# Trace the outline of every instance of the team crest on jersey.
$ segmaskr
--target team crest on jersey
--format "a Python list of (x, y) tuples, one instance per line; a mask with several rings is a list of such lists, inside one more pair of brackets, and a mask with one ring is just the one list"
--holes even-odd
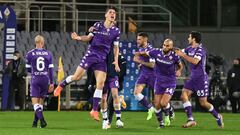
[(171, 56), (169, 56), (169, 59), (172, 60), (174, 58)]

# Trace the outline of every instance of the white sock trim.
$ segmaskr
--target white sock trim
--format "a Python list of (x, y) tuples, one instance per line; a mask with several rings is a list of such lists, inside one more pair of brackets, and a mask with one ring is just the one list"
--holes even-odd
[(35, 112), (38, 108), (40, 108), (39, 104), (37, 103), (33, 105), (33, 108)]
[(40, 105), (39, 103), (40, 108), (43, 110), (43, 105)]
[(155, 109), (155, 113), (159, 113), (161, 111), (161, 107), (159, 110)]
[(208, 109), (209, 112), (213, 111), (214, 108), (212, 104), (209, 110)]
[(136, 100), (141, 101), (144, 97), (145, 96), (141, 93), (137, 94), (136, 93), (135, 98)]
[(102, 98), (102, 90), (98, 89), (96, 89), (94, 93), (93, 97), (98, 98)]
[(71, 83), (72, 81), (72, 79), (73, 75), (71, 75), (67, 77), (66, 80), (67, 83)]
[(191, 106), (191, 102), (190, 101), (186, 101), (188, 102), (183, 103), (183, 107), (185, 108), (189, 106)]
[(166, 107), (165, 108), (165, 109), (169, 109), (170, 107), (170, 103), (168, 103)]
[(116, 114), (116, 117), (120, 117), (121, 119), (121, 112), (120, 114)]

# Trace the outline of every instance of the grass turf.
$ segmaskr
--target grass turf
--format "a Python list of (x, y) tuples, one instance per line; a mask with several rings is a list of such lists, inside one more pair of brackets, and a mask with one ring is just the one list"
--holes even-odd
[(101, 122), (96, 122), (92, 120), (89, 116), (89, 112), (71, 111), (53, 112), (49, 112), (47, 111), (43, 113), (48, 124), (46, 128), (42, 129), (38, 128), (32, 128), (31, 126), (33, 119), (33, 112), (0, 112), (0, 135), (154, 135), (158, 134), (167, 135), (240, 135), (240, 119), (239, 114), (233, 114), (229, 113), (223, 114), (224, 119), (225, 127), (224, 129), (219, 129), (214, 118), (208, 113), (194, 113), (195, 118), (197, 122), (197, 126), (192, 128), (185, 129), (180, 126), (186, 121), (186, 117), (184, 113), (180, 112), (176, 113), (176, 118), (172, 122), (170, 127), (166, 127), (163, 129), (157, 129), (158, 124), (155, 117), (148, 121), (146, 121), (147, 112), (122, 112), (122, 119), (125, 125), (123, 129), (119, 129), (115, 128), (115, 122), (112, 123), (112, 128), (107, 130), (101, 130)]

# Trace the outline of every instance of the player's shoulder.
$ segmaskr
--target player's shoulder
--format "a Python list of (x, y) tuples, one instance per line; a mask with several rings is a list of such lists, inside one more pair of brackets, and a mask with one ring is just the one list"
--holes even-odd
[(115, 25), (110, 28), (114, 33), (119, 34), (120, 34), (120, 30), (119, 27), (118, 27)]
[(96, 27), (98, 27), (102, 25), (103, 23), (100, 21), (96, 21), (98, 22), (95, 22), (93, 26)]
[(200, 52), (204, 51), (205, 53), (206, 49), (205, 46), (204, 48), (202, 44), (201, 44), (195, 49), (198, 49), (196, 50)]
[(28, 51), (26, 55), (29, 56), (27, 55), (33, 54), (31, 53), (35, 51), (35, 49), (32, 49)]

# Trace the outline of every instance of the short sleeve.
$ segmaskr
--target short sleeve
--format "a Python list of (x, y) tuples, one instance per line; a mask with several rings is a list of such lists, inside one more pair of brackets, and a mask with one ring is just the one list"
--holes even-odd
[(148, 52), (149, 56), (153, 58), (156, 58), (158, 53), (158, 50), (157, 49), (153, 49), (149, 51)]
[(194, 58), (198, 58), (196, 59), (201, 60), (203, 56), (204, 52), (205, 51), (201, 48), (198, 48), (195, 53)]
[(117, 46), (119, 45), (120, 35), (121, 33), (118, 27), (115, 28), (116, 32), (113, 43), (116, 47)]

